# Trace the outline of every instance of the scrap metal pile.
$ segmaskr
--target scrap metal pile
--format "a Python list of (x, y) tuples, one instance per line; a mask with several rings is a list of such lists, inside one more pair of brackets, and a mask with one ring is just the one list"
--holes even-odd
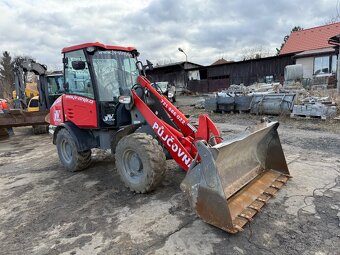
[(325, 119), (335, 117), (337, 110), (337, 105), (328, 97), (311, 97), (307, 91), (302, 87), (301, 83), (296, 83), (283, 86), (278, 83), (273, 83), (271, 84), (256, 84), (247, 87), (243, 85), (232, 85), (227, 89), (209, 96), (205, 101), (204, 106), (207, 111), (220, 112), (224, 113), (233, 112), (249, 112), (253, 114), (287, 115), (291, 115), (291, 117), (315, 117)]
[[(310, 95), (310, 91), (306, 89), (306, 79), (303, 78), (303, 68), (301, 64), (289, 65), (285, 67), (284, 74), (285, 80), (283, 84), (277, 83), (257, 83), (249, 86), (239, 85), (232, 85), (227, 89), (210, 96), (205, 102), (205, 109), (209, 111), (220, 112), (249, 112), (255, 114), (289, 115), (292, 117), (315, 117), (323, 119), (332, 118), (336, 116), (337, 110), (337, 105), (332, 101), (330, 97), (314, 97)], [(314, 89), (318, 89), (314, 86), (309, 88)]]

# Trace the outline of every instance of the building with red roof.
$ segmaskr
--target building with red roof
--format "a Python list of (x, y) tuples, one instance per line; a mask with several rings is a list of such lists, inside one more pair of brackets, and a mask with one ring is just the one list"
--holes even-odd
[(296, 60), (296, 64), (303, 64), (303, 74), (304, 78), (313, 78), (316, 76), (331, 76), (336, 73), (337, 61), (337, 50), (335, 46), (329, 43), (330, 38), (340, 34), (340, 22), (333, 24), (325, 25), (299, 31), (292, 32), (280, 52), (280, 55), (292, 55)]

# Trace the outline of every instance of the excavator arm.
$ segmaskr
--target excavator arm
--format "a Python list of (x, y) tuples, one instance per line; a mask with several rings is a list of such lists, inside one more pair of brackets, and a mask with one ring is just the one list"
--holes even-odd
[(28, 106), (28, 99), (25, 93), (26, 87), (26, 76), (27, 72), (33, 72), (34, 74), (39, 76), (38, 84), (37, 85), (39, 93), (39, 106), (41, 110), (48, 110), (50, 106), (48, 95), (48, 86), (46, 74), (47, 74), (47, 68), (46, 66), (36, 62), (31, 59), (18, 59), (15, 64), (14, 68), (15, 86), (16, 91), (15, 106), (16, 109), (26, 109)]

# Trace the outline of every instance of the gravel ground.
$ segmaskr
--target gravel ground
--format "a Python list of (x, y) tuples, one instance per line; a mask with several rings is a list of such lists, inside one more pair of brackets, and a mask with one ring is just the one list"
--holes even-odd
[[(87, 170), (77, 173), (66, 172), (60, 165), (56, 151), (48, 135), (33, 136), (30, 128), (15, 128), (15, 136), (0, 142), (0, 254), (300, 254), (339, 254), (340, 246), (340, 122), (313, 120), (294, 120), (284, 117), (272, 117), (280, 120), (279, 134), (289, 166), (292, 178), (287, 184), (251, 223), (247, 225), (243, 232), (232, 235), (202, 222), (192, 211), (179, 186), (185, 175), (171, 159), (167, 163), (166, 178), (157, 190), (148, 195), (139, 195), (129, 192), (119, 180), (113, 159), (109, 152), (93, 150), (93, 162)], [(216, 123), (224, 135), (241, 132), (246, 126), (255, 124), (262, 117), (246, 114), (209, 114)], [(198, 113), (205, 112), (189, 106), (198, 99), (194, 97), (179, 97), (178, 105), (195, 123)]]

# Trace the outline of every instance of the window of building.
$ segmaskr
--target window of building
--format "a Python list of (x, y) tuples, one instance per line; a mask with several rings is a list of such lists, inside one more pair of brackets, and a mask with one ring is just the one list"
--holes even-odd
[(336, 73), (337, 67), (337, 57), (338, 56), (334, 55), (332, 57), (331, 65), (331, 69), (332, 73)]
[(268, 83), (273, 83), (274, 81), (274, 76), (272, 75), (268, 76), (265, 76), (265, 83), (270, 84)]
[(336, 55), (331, 55), (333, 56), (327, 56), (315, 57), (314, 60), (314, 75), (323, 74), (335, 73), (336, 69)]

